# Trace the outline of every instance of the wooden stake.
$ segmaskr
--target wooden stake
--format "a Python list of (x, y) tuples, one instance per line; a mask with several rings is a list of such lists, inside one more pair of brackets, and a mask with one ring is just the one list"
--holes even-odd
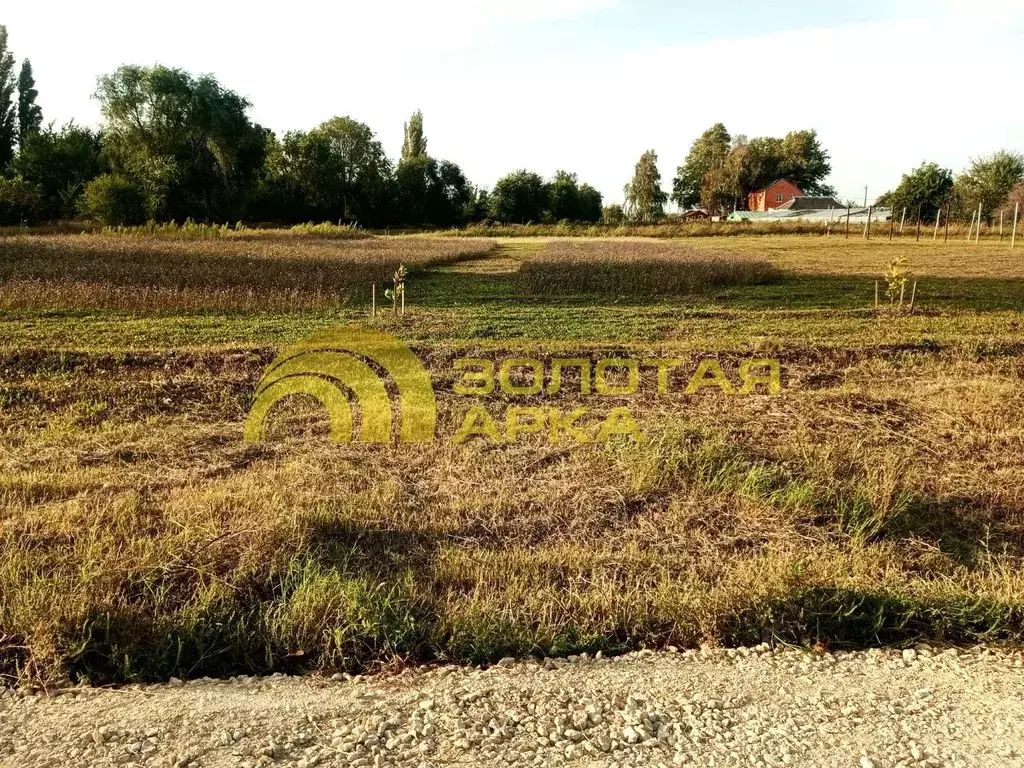
[(975, 221), (976, 213), (972, 211), (972, 217), (971, 221), (967, 235), (967, 242), (970, 242), (972, 238)]
[(372, 298), (371, 311), (371, 317), (376, 318), (376, 285), (377, 284), (373, 283), (371, 293)]
[(901, 281), (901, 286), (899, 302), (899, 308), (903, 307), (905, 293), (906, 281), (905, 279)]
[(912, 293), (910, 301), (909, 310), (912, 313), (914, 309), (915, 301), (916, 297), (917, 281), (914, 281), (912, 288)]
[(940, 205), (937, 214), (935, 228), (933, 237), (933, 241), (937, 239), (942, 213), (942, 209)]
[(975, 244), (980, 243), (980, 234), (982, 211), (982, 203), (979, 203), (978, 211), (977, 226), (975, 238)]
[(845, 232), (846, 239), (849, 239), (850, 231), (850, 224), (851, 206), (848, 205), (847, 215), (846, 220), (846, 234)]
[(404, 316), (405, 312), (405, 289), (404, 284), (401, 291), (401, 315)]
[(892, 241), (894, 233), (894, 217), (890, 215), (890, 221), (889, 240)]
[(870, 230), (872, 219), (873, 207), (868, 207), (868, 216), (865, 228), (865, 239), (870, 241)]
[(1002, 209), (1000, 210), (999, 229), (999, 239), (1002, 243), (1003, 237), (1004, 213)]
[(906, 214), (906, 206), (903, 209), (899, 231), (899, 237), (902, 238), (903, 233), (904, 229)]
[(875, 290), (874, 301), (874, 306), (876, 310), (879, 304), (879, 283), (876, 279), (874, 286)]
[(944, 233), (944, 242), (948, 242), (949, 236), (949, 228), (950, 210), (951, 204), (947, 203), (946, 208), (945, 222)]
[(916, 241), (919, 242), (921, 237), (921, 216), (922, 210), (921, 206), (919, 206), (917, 218)]
[(1011, 236), (1011, 249), (1015, 248), (1015, 241), (1016, 237), (1020, 204), (1018, 201), (1015, 206), (1015, 211), (1014, 215), (1013, 228)]

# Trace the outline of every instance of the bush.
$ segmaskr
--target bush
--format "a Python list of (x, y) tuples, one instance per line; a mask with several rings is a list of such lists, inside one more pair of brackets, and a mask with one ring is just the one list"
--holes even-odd
[(7, 179), (0, 177), (0, 225), (14, 225), (34, 223), (42, 218), (45, 205), (42, 190), (38, 185), (27, 182), (19, 178)]
[(147, 219), (146, 197), (141, 188), (129, 179), (115, 174), (103, 174), (86, 185), (80, 206), (81, 214), (100, 221), (107, 225), (136, 225), (144, 223)]

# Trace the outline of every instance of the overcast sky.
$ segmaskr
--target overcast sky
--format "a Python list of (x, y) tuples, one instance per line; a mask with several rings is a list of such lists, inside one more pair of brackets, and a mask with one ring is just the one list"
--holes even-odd
[(97, 77), (124, 63), (163, 64), (211, 74), (252, 101), (252, 119), (276, 131), (311, 127), (334, 115), (348, 115), (371, 125), (393, 158), (400, 152), (403, 122), (414, 109), (423, 109), (430, 154), (458, 162), (472, 182), (487, 187), (507, 171), (523, 167), (548, 175), (563, 167), (604, 192), (607, 202), (618, 201), (641, 152), (655, 148), (666, 189), (693, 140), (713, 122), (723, 121), (734, 135), (781, 135), (792, 129), (816, 128), (833, 159), (832, 182), (842, 198), (861, 198), (867, 184), (872, 198), (896, 184), (901, 174), (927, 158), (958, 171), (972, 158), (1006, 147), (1024, 152), (1024, 99), (1021, 88), (1024, 42), (1024, 2), (1013, 0), (910, 0), (798, 3), (598, 0), (397, 0), (268, 3), (185, 0), (152, 6), (135, 0), (6, 4), (1, 13), (15, 57), (32, 59), (45, 120), (99, 124), (99, 108), (91, 97)]

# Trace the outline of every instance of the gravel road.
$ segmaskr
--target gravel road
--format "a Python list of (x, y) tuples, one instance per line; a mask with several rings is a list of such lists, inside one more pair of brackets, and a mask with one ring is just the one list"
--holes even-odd
[(1004, 650), (918, 650), (815, 654), (762, 647), (726, 651), (642, 652), (612, 659), (577, 657), (567, 660), (505, 662), (486, 670), (456, 667), (410, 670), (396, 676), (313, 678), (239, 678), (114, 689), (73, 688), (58, 694), (7, 690), (0, 699), (0, 764), (11, 767), (124, 765), (217, 767), (309, 766), (576, 766), (594, 768), (645, 766), (803, 766), (864, 768), (902, 766), (1024, 766), (1024, 653)]

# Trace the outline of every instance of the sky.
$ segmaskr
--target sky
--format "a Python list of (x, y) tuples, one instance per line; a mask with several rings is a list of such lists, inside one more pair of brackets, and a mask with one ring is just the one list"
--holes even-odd
[(252, 102), (251, 118), (276, 132), (310, 128), (335, 115), (347, 115), (369, 124), (393, 159), (400, 153), (403, 123), (413, 110), (422, 109), (429, 154), (457, 162), (474, 184), (489, 187), (506, 172), (525, 167), (548, 177), (560, 168), (571, 171), (603, 192), (606, 203), (618, 202), (642, 151), (655, 149), (666, 190), (694, 139), (716, 121), (750, 138), (814, 127), (832, 158), (831, 182), (842, 199), (873, 199), (899, 182), (901, 175), (927, 159), (959, 172), (974, 158), (1005, 148), (1024, 152), (1024, 102), (1020, 77), (1024, 35), (1024, 3), (1016, 0), (906, 0), (800, 3), (621, 0), (393, 0), (276, 3), (197, 0), (151, 5), (133, 0), (56, 1), (45, 5), (9, 4), (0, 13), (16, 58), (31, 58), (45, 121), (100, 125), (99, 104), (92, 98), (97, 78), (123, 64), (162, 64), (213, 75)]

